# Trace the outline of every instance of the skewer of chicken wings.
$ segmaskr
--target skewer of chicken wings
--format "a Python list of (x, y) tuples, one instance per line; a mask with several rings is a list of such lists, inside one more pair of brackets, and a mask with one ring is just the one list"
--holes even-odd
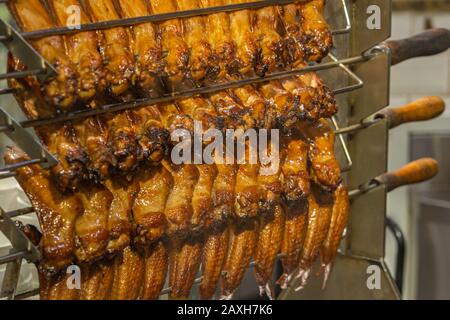
[[(38, 216), (43, 234), (40, 245), (42, 249), (43, 260), (40, 263), (40, 268), (44, 275), (54, 275), (74, 261), (75, 241), (75, 225), (76, 219), (83, 213), (83, 207), (79, 198), (73, 194), (62, 194), (59, 188), (52, 182), (50, 174), (38, 165), (33, 165), (28, 167), (18, 168), (16, 178), (22, 188), (29, 198)], [(10, 148), (5, 155), (5, 163), (10, 165), (21, 162), (26, 161), (31, 159), (23, 152), (15, 148)]]

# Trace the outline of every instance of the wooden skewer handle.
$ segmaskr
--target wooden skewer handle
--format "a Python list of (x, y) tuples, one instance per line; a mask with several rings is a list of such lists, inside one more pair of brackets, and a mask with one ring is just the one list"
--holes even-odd
[(399, 187), (422, 182), (426, 181), (431, 179), (437, 175), (439, 170), (438, 162), (431, 158), (424, 158), (419, 160), (412, 162), (408, 164), (402, 168), (394, 172), (384, 174), (375, 179), (378, 183), (385, 184), (389, 192)]
[(436, 29), (431, 29), (410, 38), (399, 40), (387, 41), (386, 44), (391, 50), (392, 54), (392, 65), (395, 65), (412, 58), (435, 55), (443, 52), (450, 48), (450, 30), (446, 29), (434, 28)]
[(441, 115), (445, 110), (445, 103), (443, 99), (439, 97), (435, 96), (428, 96), (430, 97), (425, 97), (401, 107), (395, 108), (388, 108), (380, 112), (377, 116), (377, 118), (386, 118), (388, 121), (390, 129), (394, 128), (400, 125), (412, 122), (425, 121), (433, 119)]

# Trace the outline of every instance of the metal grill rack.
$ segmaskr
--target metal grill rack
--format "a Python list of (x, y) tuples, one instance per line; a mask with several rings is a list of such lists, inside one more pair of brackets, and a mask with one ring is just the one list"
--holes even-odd
[[(4, 166), (0, 168), (0, 179), (14, 176), (14, 170), (20, 167), (38, 163), (46, 167), (52, 167), (58, 160), (43, 147), (33, 133), (32, 128), (59, 122), (78, 119), (111, 112), (115, 112), (174, 100), (204, 93), (210, 93), (239, 86), (290, 77), (308, 72), (330, 73), (335, 72), (331, 86), (338, 99), (341, 110), (339, 115), (332, 121), (339, 136), (340, 148), (347, 164), (344, 169), (348, 172), (347, 179), (351, 187), (358, 191), (359, 186), (386, 171), (386, 161), (372, 170), (362, 171), (360, 167), (367, 158), (355, 150), (368, 141), (357, 142), (342, 135), (356, 129), (366, 129), (381, 128), (386, 136), (386, 124), (381, 120), (370, 127), (361, 121), (388, 105), (390, 53), (383, 47), (373, 47), (390, 36), (390, 1), (377, 0), (367, 1), (332, 0), (327, 3), (331, 24), (338, 22), (333, 31), (336, 47), (327, 60), (320, 64), (313, 64), (301, 69), (292, 70), (270, 74), (263, 78), (256, 77), (218, 85), (198, 88), (152, 99), (140, 99), (130, 102), (107, 105), (95, 110), (81, 111), (64, 114), (54, 118), (34, 120), (26, 120), (11, 96), (12, 90), (4, 86), (0, 90), (0, 133), (6, 134), (32, 157), (31, 161), (13, 166)], [(119, 26), (128, 26), (149, 21), (156, 22), (172, 19), (254, 8), (292, 3), (296, 0), (267, 0), (242, 4), (156, 15), (138, 18), (87, 24), (78, 29), (68, 28), (57, 28), (35, 32), (23, 33), (18, 32), (13, 20), (7, 13), (0, 18), (0, 41), (5, 45), (0, 54), (0, 58), (11, 52), (27, 65), (28, 71), (0, 74), (0, 80), (23, 77), (33, 75), (42, 80), (55, 74), (55, 70), (35, 51), (27, 41), (45, 36), (67, 34), (88, 30), (106, 29)], [(17, 298), (27, 297), (37, 291), (16, 296), (16, 286), (22, 259), (34, 262), (39, 260), (39, 251), (30, 242), (11, 219), (26, 214), (33, 213), (32, 207), (10, 212), (0, 211), (0, 230), (7, 235), (13, 246), (13, 252), (5, 257), (0, 257), (0, 264), (7, 264), (7, 272), (0, 297)], [(382, 9), (383, 28), (378, 30), (368, 30), (364, 25), (369, 5), (377, 5)], [(382, 261), (383, 252), (376, 252), (371, 260)], [(288, 290), (282, 294), (281, 298), (298, 298)], [(0, 5), (5, 13), (7, 0), (1, 0)], [(386, 158), (387, 149), (377, 155)], [(384, 217), (386, 212), (377, 212), (378, 217)], [(353, 228), (349, 227), (349, 234), (354, 235)], [(171, 288), (166, 288), (162, 293), (169, 293)], [(333, 87), (337, 84), (345, 85), (341, 87)], [(383, 189), (381, 194), (385, 197), (386, 193)], [(384, 236), (384, 229), (380, 236)], [(376, 75), (371, 73), (376, 70)], [(361, 123), (360, 127), (354, 126)]]

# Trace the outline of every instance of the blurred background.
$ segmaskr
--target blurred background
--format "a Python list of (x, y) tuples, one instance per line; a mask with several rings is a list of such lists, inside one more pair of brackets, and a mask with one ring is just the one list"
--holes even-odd
[[(407, 299), (450, 299), (450, 273), (450, 258), (448, 246), (450, 242), (450, 109), (443, 116), (433, 121), (402, 126), (390, 132), (389, 170), (394, 170), (411, 161), (428, 156), (436, 158), (440, 163), (440, 173), (438, 177), (429, 182), (410, 188), (400, 188), (389, 195), (388, 210), (390, 216), (404, 234), (405, 240), (405, 263), (403, 279), (403, 297)], [(428, 58), (410, 60), (392, 68), (391, 106), (400, 106), (426, 95), (440, 95), (450, 107), (450, 50), (446, 53)], [(394, 0), (392, 39), (404, 38), (421, 32), (432, 27), (440, 27), (450, 29), (450, 0)], [(396, 272), (397, 264), (398, 244), (391, 232), (387, 232), (387, 259), (393, 276)]]

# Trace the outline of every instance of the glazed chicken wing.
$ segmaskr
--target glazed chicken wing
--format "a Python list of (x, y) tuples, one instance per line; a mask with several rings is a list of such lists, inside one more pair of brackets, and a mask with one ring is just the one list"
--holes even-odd
[(311, 272), (311, 269), (315, 260), (318, 256), (330, 229), (330, 224), (332, 219), (333, 199), (329, 194), (326, 194), (319, 190), (310, 194), (308, 201), (309, 208), (308, 213), (308, 225), (299, 267), (299, 272), (297, 278), (300, 278), (300, 285), (296, 289), (296, 291), (300, 290), (304, 288)]
[[(121, 27), (108, 29), (101, 32), (102, 38), (99, 43), (100, 47), (100, 51), (103, 55), (103, 59), (105, 62), (107, 73), (107, 82), (109, 93), (114, 97), (118, 97), (125, 93), (129, 90), (132, 83), (135, 71), (135, 67), (132, 53), (130, 49), (130, 33), (128, 29)], [(89, 14), (93, 22), (107, 21), (120, 19), (112, 0), (86, 0), (85, 3)]]
[[(75, 105), (77, 98), (77, 76), (76, 68), (67, 56), (65, 45), (64, 38), (60, 36), (51, 36), (32, 41), (33, 45), (44, 58), (57, 69), (57, 74), (56, 78), (50, 79), (45, 86), (45, 97), (52, 105), (63, 110), (69, 110)], [(23, 32), (28, 32), (54, 28), (53, 21), (40, 0), (19, 0), (17, 1), (8, 2), (10, 10)]]
[[(52, 183), (51, 177), (48, 172), (44, 170), (38, 165), (33, 165), (28, 167), (24, 167), (17, 170), (16, 178), (23, 189), (29, 198), (38, 216), (43, 234), (41, 242), (43, 260), (40, 264), (41, 269), (45, 275), (52, 275), (71, 264), (74, 260), (75, 242), (75, 221), (83, 213), (83, 207), (78, 197), (72, 194), (65, 195), (60, 192), (59, 188)], [(8, 150), (5, 156), (5, 163), (10, 165), (21, 162), (31, 160), (26, 154), (16, 148)]]
[(340, 165), (336, 158), (335, 151), (335, 135), (332, 129), (326, 120), (323, 119), (315, 124), (300, 123), (301, 130), (305, 136), (310, 142), (309, 158), (312, 166), (311, 172), (313, 181), (318, 185), (329, 190), (336, 190), (342, 179)]
[(79, 262), (90, 262), (98, 259), (102, 257), (106, 254), (109, 237), (107, 226), (109, 210), (112, 202), (112, 195), (107, 189), (102, 186), (91, 184), (86, 184), (75, 193), (81, 201), (84, 208), (83, 213), (77, 218), (75, 226), (76, 246), (75, 254)]
[[(259, 211), (260, 219), (260, 226), (258, 244), (255, 255), (255, 274), (257, 283), (259, 287), (261, 297), (265, 293), (270, 299), (274, 299), (273, 286), (271, 282), (273, 271), (277, 256), (280, 251), (284, 231), (285, 215), (281, 199), (282, 190), (281, 175), (281, 167), (278, 163), (276, 170), (267, 166), (261, 167), (269, 170), (267, 172), (260, 170), (258, 181), (260, 188), (260, 207)], [(278, 146), (271, 143), (267, 151), (275, 159), (280, 159)]]
[[(81, 102), (88, 103), (95, 97), (104, 95), (106, 86), (106, 75), (103, 63), (103, 59), (98, 49), (98, 34), (94, 31), (89, 31), (71, 34), (65, 37), (66, 40), (67, 54), (71, 61), (75, 66), (78, 73), (78, 96)], [(80, 9), (80, 24), (86, 24), (91, 22), (78, 0), (51, 0), (47, 2), (52, 9), (52, 11), (57, 20), (58, 27), (65, 27), (70, 19), (70, 13), (69, 8), (75, 6)]]
[[(143, 23), (131, 27), (132, 31), (131, 50), (133, 52), (135, 59), (136, 76), (139, 92), (145, 96), (154, 97), (160, 95), (162, 90), (160, 80), (160, 76), (164, 69), (164, 64), (163, 53), (158, 38), (156, 26), (151, 23)], [(118, 4), (120, 9), (121, 18), (133, 18), (146, 16), (150, 13), (147, 1), (143, 0), (118, 0)]]
[(335, 196), (330, 227), (328, 234), (321, 250), (321, 255), (322, 269), (324, 272), (324, 282), (323, 286), (325, 287), (330, 275), (333, 263), (347, 223), (349, 215), (349, 205), (350, 207), (348, 192), (347, 188), (341, 184), (335, 192)]
[[(89, 161), (86, 150), (80, 144), (76, 137), (74, 127), (69, 123), (58, 124), (42, 126), (35, 129), (37, 135), (50, 152), (58, 157), (59, 163), (51, 169), (53, 175), (53, 179), (57, 182), (58, 186), (62, 191), (73, 190), (80, 182), (88, 176), (87, 167)], [(55, 111), (44, 99), (35, 80), (31, 78), (24, 78), (26, 79), (9, 80), (9, 87), (15, 89), (15, 97), (19, 105), (29, 119), (37, 119), (41, 117), (49, 117), (54, 116)], [(10, 59), (9, 63), (11, 69), (19, 71), (24, 70), (23, 66), (18, 60)]]
[(300, 4), (300, 13), (303, 18), (302, 22), (304, 46), (306, 58), (310, 61), (315, 61), (320, 62), (328, 53), (333, 45), (333, 40), (331, 31), (323, 16), (325, 0), (313, 0)]
[(308, 217), (308, 208), (307, 199), (310, 193), (310, 180), (308, 168), (308, 144), (299, 137), (298, 133), (294, 133), (293, 136), (285, 138), (282, 145), (283, 150), (282, 175), (283, 198), (285, 205), (285, 226), (281, 249), (283, 256), (281, 260), (283, 268), (283, 274), (278, 282), (283, 289), (286, 289), (300, 261), (300, 255), (306, 234)]
[[(257, 64), (260, 58), (260, 53), (255, 39), (252, 33), (253, 30), (251, 18), (252, 18), (250, 10), (240, 10), (229, 13), (231, 37), (236, 42), (236, 50), (238, 61), (238, 67), (237, 67), (239, 74), (245, 76), (252, 75)], [(230, 5), (232, 4), (245, 3), (247, 0), (224, 0), (225, 4)]]
[[(285, 40), (280, 34), (282, 31), (282, 26), (278, 17), (277, 7), (269, 6), (256, 10), (254, 13), (254, 33), (261, 49), (261, 56), (256, 71), (259, 76), (263, 76), (267, 73), (272, 73), (282, 68), (285, 64)], [(247, 0), (247, 2), (251, 2), (253, 0)]]
[(217, 175), (212, 188), (213, 211), (205, 218), (208, 232), (207, 234), (203, 253), (202, 268), (203, 275), (199, 290), (202, 299), (211, 299), (215, 293), (216, 289), (228, 251), (229, 231), (227, 227), (228, 219), (234, 215), (235, 188), (237, 168), (233, 163), (229, 155), (224, 154), (220, 160), (216, 159)]
[(133, 206), (133, 219), (136, 226), (136, 234), (135, 243), (142, 245), (146, 245), (162, 238), (167, 229), (167, 223), (165, 213), (166, 203), (172, 187), (172, 177), (169, 173), (162, 165), (153, 169), (143, 169), (140, 173), (138, 179), (140, 186), (140, 190), (136, 197)]
[[(214, 58), (212, 49), (207, 39), (207, 34), (208, 32), (203, 16), (197, 16), (195, 17), (187, 18), (183, 19), (184, 33), (185, 40), (190, 50), (190, 57), (189, 62), (192, 79), (198, 83), (202, 83), (205, 78), (209, 78), (214, 79), (216, 74), (218, 73), (218, 68), (214, 64)], [(178, 9), (183, 11), (195, 9), (199, 9), (200, 5), (199, 0), (177, 0)]]
[(128, 246), (122, 253), (115, 258), (114, 263), (114, 278), (109, 299), (112, 300), (136, 300), (140, 295), (145, 272), (145, 254)]
[(145, 255), (145, 266), (143, 283), (141, 292), (140, 299), (145, 300), (157, 300), (161, 292), (166, 281), (166, 277), (168, 266), (168, 248), (167, 243), (162, 241), (158, 241), (147, 249)]
[(132, 242), (132, 237), (134, 234), (134, 223), (132, 220), (132, 210), (135, 199), (140, 187), (136, 177), (129, 181), (115, 178), (111, 178), (103, 182), (104, 185), (113, 196), (108, 216), (107, 228), (109, 235), (109, 241), (107, 247), (107, 251), (109, 255), (113, 255), (122, 251)]
[[(185, 80), (189, 77), (189, 49), (183, 37), (183, 25), (181, 20), (177, 19), (163, 21), (159, 25), (159, 35), (162, 49), (164, 53), (163, 57), (165, 58), (165, 75), (164, 79), (167, 83), (170, 92), (191, 86), (192, 85)], [(152, 0), (150, 3), (151, 9), (153, 14), (160, 14), (173, 12), (177, 11), (176, 3), (172, 0)]]
[[(237, 46), (231, 37), (230, 20), (230, 16), (224, 12), (212, 14), (205, 17), (205, 22), (207, 30), (208, 30), (207, 35), (209, 39), (209, 43), (213, 51), (214, 57), (217, 61), (219, 74), (217, 75), (217, 79), (222, 79), (226, 78), (228, 74), (237, 74), (239, 70), (239, 62), (236, 57)], [(200, 0), (200, 3), (203, 8), (221, 6), (225, 5), (225, 0)]]

